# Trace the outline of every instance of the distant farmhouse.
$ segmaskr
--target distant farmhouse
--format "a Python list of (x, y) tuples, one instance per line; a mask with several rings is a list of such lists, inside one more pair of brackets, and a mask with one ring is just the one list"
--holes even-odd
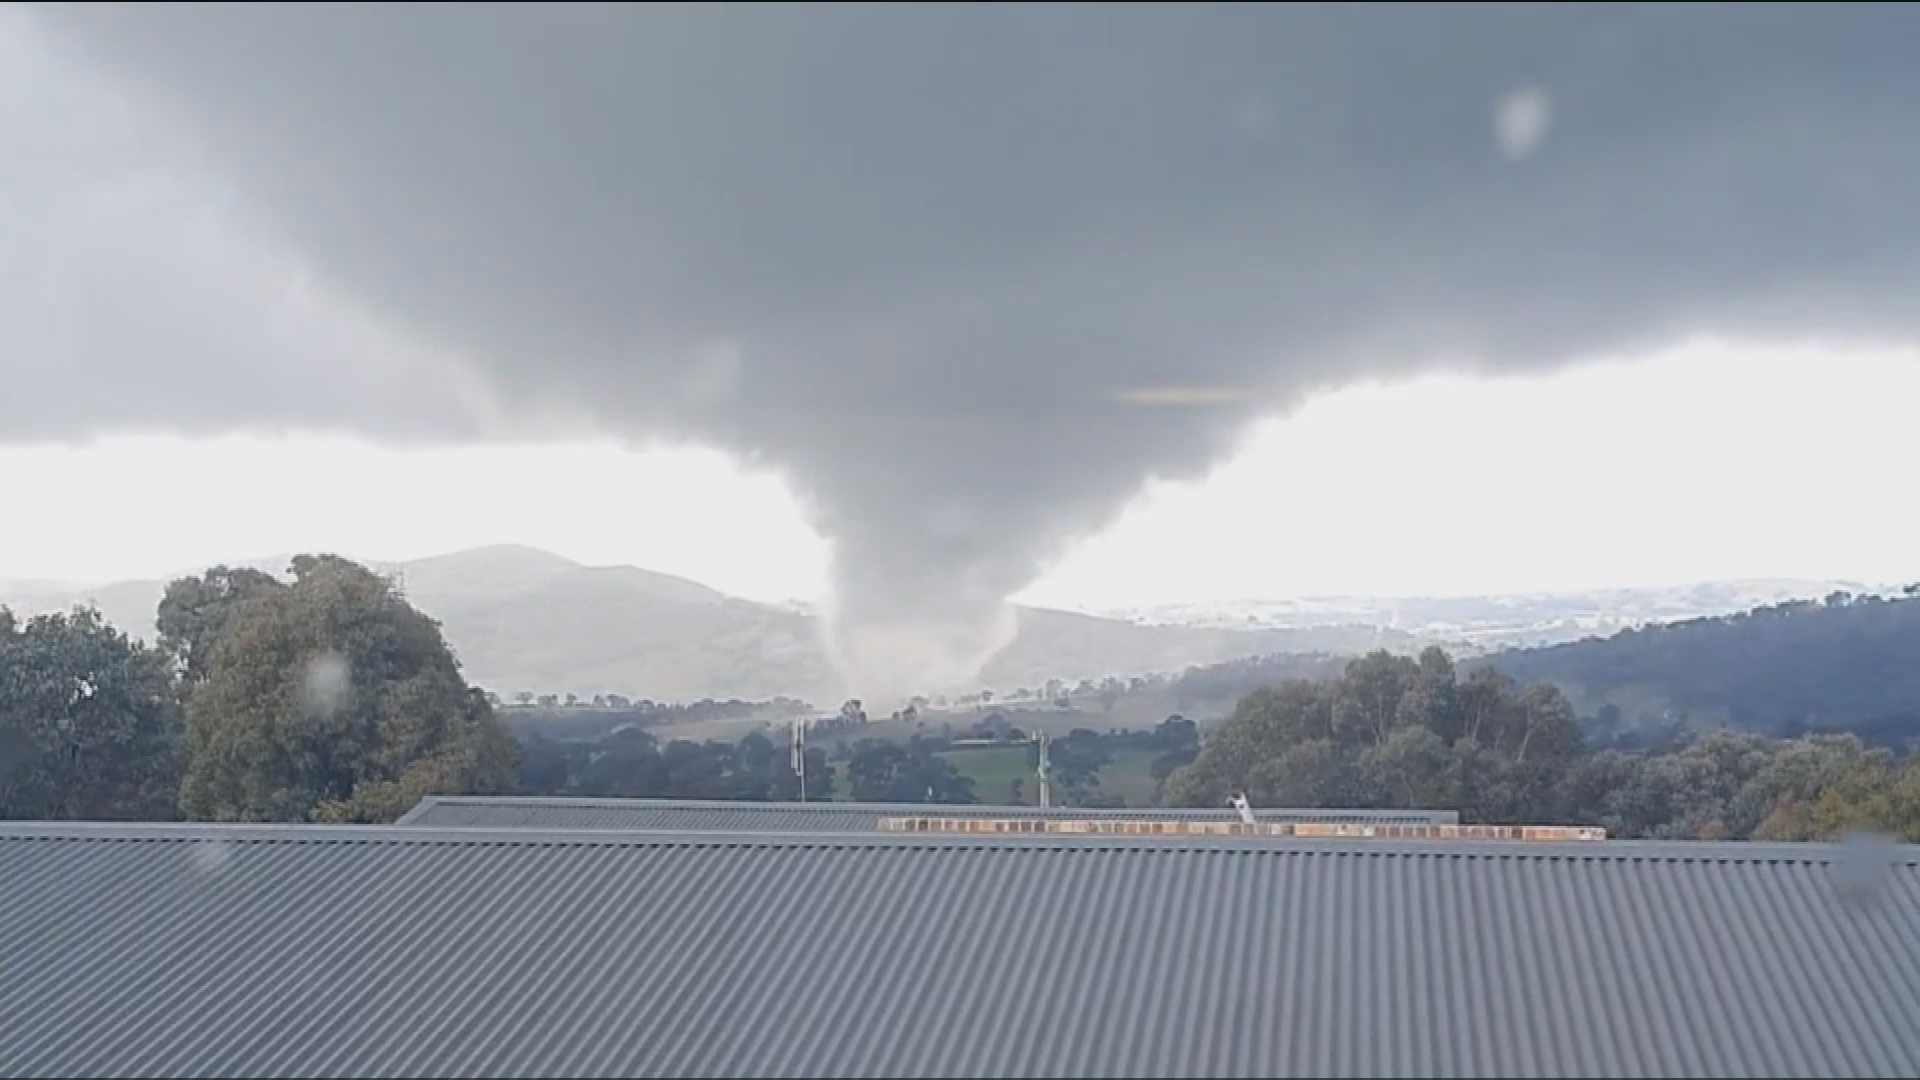
[[(540, 816), (562, 804), (438, 799), (394, 827), (0, 824), (0, 1075), (855, 1077), (1920, 1076), (1920, 849), (1813, 845), (1481, 842), (878, 832), (822, 810), (736, 813), (686, 806), (694, 831), (628, 829), (619, 822), (670, 820), (672, 808), (589, 805), (588, 827)], [(515, 807), (516, 825), (474, 820)]]

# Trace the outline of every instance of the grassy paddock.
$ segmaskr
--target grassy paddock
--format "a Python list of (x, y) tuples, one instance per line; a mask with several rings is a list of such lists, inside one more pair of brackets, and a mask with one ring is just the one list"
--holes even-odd
[[(950, 749), (941, 753), (956, 769), (973, 780), (975, 796), (982, 804), (1005, 804), (1012, 801), (1011, 784), (1017, 778), (1021, 780), (1020, 805), (1037, 805), (1038, 791), (1031, 745), (993, 745)], [(1130, 748), (1114, 752), (1111, 762), (1101, 769), (1097, 779), (1101, 791), (1121, 796), (1128, 806), (1152, 806), (1154, 797), (1154, 784), (1149, 771), (1153, 755), (1149, 751)]]

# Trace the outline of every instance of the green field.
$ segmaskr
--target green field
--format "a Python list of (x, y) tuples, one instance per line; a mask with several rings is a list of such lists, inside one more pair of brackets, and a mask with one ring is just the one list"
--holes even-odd
[[(1019, 805), (1037, 805), (1038, 791), (1030, 744), (997, 746), (963, 747), (945, 751), (941, 755), (959, 771), (973, 780), (975, 799), (985, 804), (1008, 804), (1014, 802), (1012, 786), (1016, 779), (1020, 781)], [(1099, 771), (1099, 790), (1122, 797), (1128, 806), (1153, 806), (1155, 786), (1149, 771), (1153, 753), (1140, 749), (1126, 749), (1115, 752), (1112, 761)]]

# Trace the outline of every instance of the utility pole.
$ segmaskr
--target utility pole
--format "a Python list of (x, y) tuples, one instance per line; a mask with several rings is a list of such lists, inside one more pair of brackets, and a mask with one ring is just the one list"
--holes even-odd
[(806, 772), (806, 758), (804, 740), (807, 717), (803, 715), (796, 715), (792, 720), (791, 743), (791, 766), (799, 782), (799, 801), (803, 803), (807, 801)]
[(1049, 764), (1048, 753), (1048, 737), (1044, 731), (1038, 734), (1038, 762), (1037, 771), (1039, 783), (1039, 806), (1044, 809), (1050, 807)]

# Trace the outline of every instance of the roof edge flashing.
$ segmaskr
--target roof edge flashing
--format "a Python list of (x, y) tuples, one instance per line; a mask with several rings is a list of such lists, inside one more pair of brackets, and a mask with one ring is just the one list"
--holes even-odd
[(884, 817), (877, 823), (880, 832), (928, 834), (1048, 835), (1138, 837), (1259, 837), (1294, 839), (1316, 839), (1545, 842), (1554, 843), (1587, 843), (1605, 841), (1606, 829), (1592, 826), (1403, 824), (1399, 823), (1229, 821), (1139, 818), (1065, 820), (1039, 817), (973, 818), (921, 815)]

